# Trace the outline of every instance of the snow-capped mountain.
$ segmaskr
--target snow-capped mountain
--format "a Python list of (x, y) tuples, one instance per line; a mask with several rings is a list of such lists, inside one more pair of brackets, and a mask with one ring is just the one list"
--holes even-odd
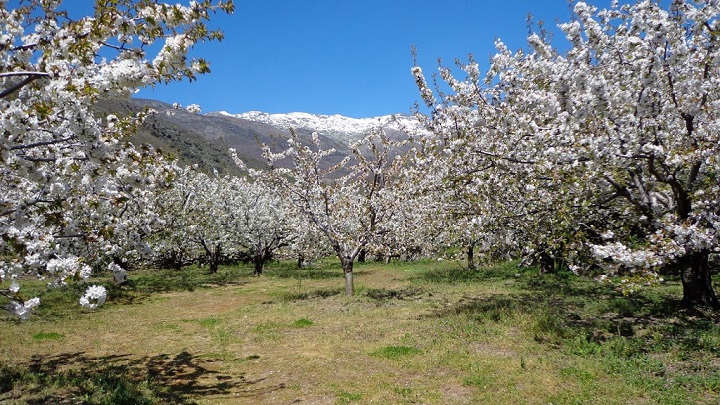
[(302, 142), (309, 142), (312, 133), (316, 132), (323, 148), (333, 148), (336, 152), (326, 158), (325, 165), (335, 164), (350, 153), (350, 145), (373, 129), (382, 128), (392, 140), (406, 139), (409, 134), (421, 133), (420, 126), (414, 117), (400, 114), (369, 118), (352, 118), (339, 115), (321, 115), (305, 113), (271, 114), (256, 111), (239, 114), (232, 114), (223, 111), (204, 114), (192, 113), (181, 107), (154, 100), (142, 99), (132, 99), (126, 102), (107, 103), (101, 108), (103, 116), (112, 113), (119, 114), (151, 108), (157, 113), (147, 118), (134, 142), (151, 144), (155, 147), (177, 157), (181, 164), (198, 164), (202, 170), (233, 174), (240, 173), (229, 152), (230, 147), (235, 149), (239, 157), (250, 167), (266, 168), (262, 145), (266, 145), (276, 152), (286, 148), (291, 129), (295, 131)]
[(229, 117), (266, 124), (281, 130), (299, 130), (315, 132), (334, 139), (348, 141), (358, 139), (373, 129), (380, 128), (405, 132), (415, 130), (418, 126), (417, 122), (413, 117), (399, 114), (368, 118), (353, 118), (340, 115), (323, 115), (298, 112), (283, 114), (272, 114), (256, 111), (252, 111), (239, 114), (233, 114), (223, 111), (207, 114)]

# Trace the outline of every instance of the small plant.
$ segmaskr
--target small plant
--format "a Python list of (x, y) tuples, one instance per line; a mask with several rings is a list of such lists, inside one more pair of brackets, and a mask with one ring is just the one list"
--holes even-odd
[(590, 382), (595, 380), (596, 378), (594, 375), (582, 369), (573, 366), (569, 366), (561, 369), (560, 371), (561, 375), (571, 378), (584, 383)]
[(463, 380), (463, 385), (471, 387), (477, 387), (485, 389), (489, 385), (493, 382), (493, 377), (486, 375), (474, 375)]
[(420, 350), (416, 348), (407, 346), (386, 346), (378, 349), (370, 354), (377, 357), (381, 357), (389, 359), (394, 360), (411, 355), (415, 354), (420, 353)]
[(258, 336), (256, 337), (263, 340), (277, 340), (281, 338), (281, 335), (277, 329), (283, 325), (273, 322), (269, 322), (267, 323), (262, 323), (254, 326), (249, 330)]
[(359, 401), (362, 399), (362, 395), (357, 393), (352, 393), (345, 391), (341, 391), (338, 395), (338, 399), (337, 403), (340, 404), (350, 404), (350, 403)]
[(33, 339), (37, 341), (56, 340), (58, 340), (64, 338), (64, 335), (54, 332), (41, 332), (34, 335), (33, 334)]
[(301, 318), (293, 322), (292, 326), (298, 328), (308, 327), (314, 324), (314, 322), (313, 321), (306, 318)]
[(197, 322), (202, 326), (208, 328), (213, 327), (219, 325), (221, 322), (221, 320), (217, 318), (211, 318), (202, 319)]

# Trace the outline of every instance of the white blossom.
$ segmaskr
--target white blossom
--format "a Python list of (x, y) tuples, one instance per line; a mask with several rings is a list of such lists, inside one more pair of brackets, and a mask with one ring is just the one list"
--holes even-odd
[(31, 313), (40, 303), (39, 298), (35, 297), (22, 303), (13, 300), (8, 306), (7, 309), (13, 314), (23, 321), (28, 319)]
[[(197, 41), (220, 38), (220, 33), (207, 29), (208, 10), (219, 9), (232, 12), (233, 4), (220, 1), (186, 5), (128, 1), (121, 6), (103, 5), (103, 21), (91, 16), (68, 19), (60, 1), (33, 2), (13, 10), (0, 6), (0, 82), (0, 159), (3, 168), (0, 183), (0, 279), (24, 275), (53, 275), (53, 285), (88, 278), (92, 265), (100, 265), (113, 258), (127, 259), (138, 255), (136, 232), (143, 222), (151, 221), (146, 208), (154, 189), (165, 186), (174, 169), (153, 148), (138, 148), (124, 141), (142, 122), (147, 113), (125, 115), (118, 112), (97, 118), (95, 104), (102, 100), (124, 100), (142, 87), (195, 76), (208, 70), (203, 60), (187, 60), (187, 53)], [(10, 311), (27, 318), (36, 301), (14, 305)], [(152, 48), (152, 43), (167, 41), (166, 48)], [(14, 301), (14, 292), (0, 292)]]
[(90, 309), (95, 309), (101, 306), (105, 303), (107, 297), (107, 293), (106, 289), (102, 286), (93, 285), (87, 288), (85, 293), (79, 300), (79, 304), (84, 307)]

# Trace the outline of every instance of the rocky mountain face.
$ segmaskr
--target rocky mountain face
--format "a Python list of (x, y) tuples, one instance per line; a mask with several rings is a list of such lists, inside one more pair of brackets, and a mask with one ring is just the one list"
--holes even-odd
[(191, 113), (182, 108), (154, 100), (132, 99), (125, 102), (104, 102), (98, 108), (100, 114), (123, 113), (150, 108), (158, 112), (146, 120), (142, 130), (130, 140), (139, 143), (148, 143), (179, 158), (181, 165), (198, 164), (202, 170), (209, 171), (216, 170), (221, 173), (236, 174), (240, 172), (228, 152), (229, 148), (235, 148), (239, 156), (248, 166), (258, 168), (264, 167), (261, 145), (265, 144), (278, 151), (286, 148), (291, 129), (295, 131), (301, 139), (309, 139), (313, 132), (317, 132), (323, 147), (333, 147), (336, 151), (327, 161), (327, 165), (336, 163), (349, 153), (349, 145), (374, 128), (383, 128), (391, 138), (400, 139), (407, 137), (406, 132), (417, 130), (417, 123), (412, 117), (400, 115), (358, 119), (335, 115), (317, 115), (304, 113), (270, 114), (259, 112), (249, 112), (241, 114), (231, 114), (223, 111), (204, 114)]

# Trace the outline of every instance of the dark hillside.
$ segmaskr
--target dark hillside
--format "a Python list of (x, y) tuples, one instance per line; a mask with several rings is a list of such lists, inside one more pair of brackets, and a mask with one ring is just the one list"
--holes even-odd
[[(239, 157), (251, 168), (264, 168), (265, 162), (262, 153), (261, 144), (270, 145), (273, 150), (279, 151), (287, 147), (290, 131), (264, 123), (239, 118), (218, 113), (202, 114), (191, 114), (183, 108), (175, 108), (169, 104), (158, 101), (145, 99), (132, 99), (128, 101), (104, 101), (98, 104), (98, 117), (113, 114), (121, 116), (148, 108), (154, 109), (157, 113), (147, 119), (139, 132), (129, 139), (133, 142), (149, 144), (178, 159), (181, 166), (196, 164), (205, 172), (217, 171), (222, 174), (231, 174), (238, 175), (242, 173), (235, 164), (229, 152), (229, 148), (235, 148)], [(352, 137), (342, 133), (329, 136), (321, 133), (319, 137), (324, 148), (332, 147), (337, 151), (325, 160), (326, 167), (337, 163), (350, 153), (349, 147)], [(297, 133), (300, 139), (309, 140), (313, 132), (313, 128), (297, 128)], [(386, 129), (393, 140), (404, 138), (406, 134), (394, 129)]]

